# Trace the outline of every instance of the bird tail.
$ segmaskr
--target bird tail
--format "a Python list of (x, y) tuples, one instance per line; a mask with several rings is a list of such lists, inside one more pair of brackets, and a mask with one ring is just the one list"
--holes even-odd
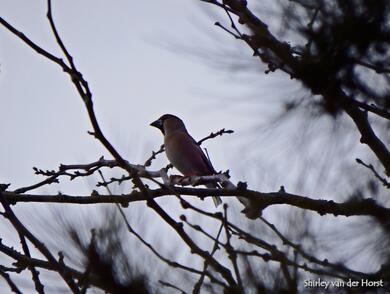
[[(222, 205), (222, 201), (220, 197), (218, 196), (213, 196), (212, 198), (216, 207), (218, 207), (221, 203)], [(218, 188), (219, 186), (219, 185), (212, 183), (211, 183), (204, 185), (208, 188)]]

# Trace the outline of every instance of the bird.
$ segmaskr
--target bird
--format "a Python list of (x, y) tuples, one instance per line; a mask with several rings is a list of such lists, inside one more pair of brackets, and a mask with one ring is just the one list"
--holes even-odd
[[(199, 145), (188, 132), (182, 120), (177, 116), (170, 114), (165, 114), (150, 124), (152, 126), (160, 130), (164, 136), (164, 143), (166, 156), (172, 165), (185, 176), (189, 177), (192, 176), (203, 176), (212, 175), (217, 173), (211, 163), (202, 150)], [(213, 196), (213, 200), (216, 207), (222, 203), (220, 196)], [(215, 183), (209, 183), (204, 186), (211, 188), (216, 188), (219, 186)]]

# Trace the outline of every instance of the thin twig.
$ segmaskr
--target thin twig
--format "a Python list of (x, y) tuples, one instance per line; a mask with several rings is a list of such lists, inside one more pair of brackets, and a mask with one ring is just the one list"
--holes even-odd
[(383, 185), (385, 187), (388, 189), (390, 189), (390, 184), (386, 179), (379, 175), (379, 174), (375, 169), (372, 164), (368, 164), (364, 163), (361, 159), (357, 158), (356, 157), (356, 162), (361, 165), (362, 165), (370, 170), (371, 170), (374, 175)]
[(168, 288), (171, 288), (178, 291), (183, 294), (186, 294), (186, 292), (177, 286), (165, 281), (161, 280), (159, 280), (159, 283), (164, 286)]
[(231, 237), (232, 237), (229, 230), (228, 221), (228, 216), (227, 214), (228, 206), (226, 203), (224, 206), (224, 216), (222, 221), (221, 221), (224, 226), (226, 237), (226, 243), (225, 248), (228, 254), (234, 269), (237, 281), (237, 285), (240, 290), (243, 291), (243, 286), (240, 271), (238, 265), (238, 259), (235, 248), (233, 246), (231, 242)]
[[(194, 284), (193, 292), (191, 293), (196, 294), (200, 293), (201, 288), (205, 277), (207, 272), (208, 263), (205, 259), (204, 263), (202, 273), (199, 279), (195, 285)], [(222, 223), (215, 238), (215, 240), (214, 245), (210, 254), (212, 257), (215, 253), (219, 248), (219, 241), (218, 241), (222, 231), (223, 225)]]
[(71, 289), (73, 293), (79, 293), (79, 289), (74, 281), (71, 276), (68, 275), (58, 263), (54, 257), (44, 244), (29, 231), (20, 221), (13, 212), (4, 196), (0, 192), (0, 201), (5, 211), (5, 215), (19, 234), (24, 236), (42, 253), (49, 262), (57, 266), (59, 270), (58, 272)]
[[(135, 231), (135, 230), (130, 224), (123, 209), (118, 205), (120, 204), (116, 203), (116, 206), (121, 216), (124, 221), (129, 232), (132, 234), (144, 245), (158, 258), (165, 263), (172, 267), (181, 269), (192, 273), (201, 275), (205, 273), (202, 270), (202, 272), (191, 267), (186, 266), (174, 261), (172, 261), (166, 258), (161, 254), (149, 243), (139, 234)], [(215, 283), (219, 284), (224, 285), (224, 284), (215, 278), (209, 273), (206, 273), (209, 278)], [(102, 172), (99, 169), (99, 173), (102, 180), (104, 182), (106, 181)], [(112, 195), (111, 191), (107, 185), (105, 186), (109, 194)]]
[[(38, 293), (43, 294), (44, 292), (44, 287), (42, 283), (39, 278), (39, 273), (34, 266), (30, 266), (28, 267), (31, 272), (32, 276), (32, 280), (34, 281), (35, 288)], [(30, 250), (29, 250), (25, 236), (18, 231), (19, 238), (22, 245), (22, 248), (26, 257), (31, 258)]]
[(7, 272), (4, 272), (0, 267), (0, 274), (6, 281), (12, 291), (17, 294), (22, 294), (22, 293), (16, 285), (12, 280), (10, 276)]

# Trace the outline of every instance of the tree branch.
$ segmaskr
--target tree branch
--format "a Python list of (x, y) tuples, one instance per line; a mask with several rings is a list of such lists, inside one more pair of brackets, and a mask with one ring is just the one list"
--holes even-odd
[[(0, 201), (5, 211), (5, 215), (7, 218), (18, 232), (19, 234), (24, 236), (44, 255), (50, 263), (54, 264), (58, 263), (51, 253), (44, 244), (33, 235), (19, 220), (13, 212), (3, 194), (0, 192)], [(71, 289), (73, 293), (79, 293), (79, 289), (73, 280), (71, 276), (70, 276), (64, 271), (63, 271), (61, 267), (57, 267), (60, 268), (58, 272)]]
[(371, 198), (360, 200), (341, 202), (336, 202), (332, 200), (314, 199), (281, 191), (265, 193), (247, 189), (245, 190), (239, 188), (235, 189), (216, 189), (192, 188), (171, 186), (169, 189), (163, 188), (149, 190), (149, 196), (147, 196), (142, 192), (134, 190), (129, 194), (123, 195), (95, 195), (91, 196), (51, 195), (18, 194), (11, 192), (2, 192), (2, 194), (7, 201), (13, 204), (20, 202), (55, 203), (91, 204), (102, 203), (117, 203), (126, 206), (131, 202), (144, 201), (148, 201), (148, 197), (155, 198), (171, 195), (183, 195), (204, 198), (213, 196), (230, 197), (243, 197), (249, 200), (251, 208), (255, 210), (260, 215), (261, 211), (273, 205), (287, 205), (316, 212), (321, 215), (330, 214), (336, 216), (355, 216), (362, 215), (375, 217), (379, 219), (390, 219), (390, 208), (384, 207), (377, 204), (375, 200)]

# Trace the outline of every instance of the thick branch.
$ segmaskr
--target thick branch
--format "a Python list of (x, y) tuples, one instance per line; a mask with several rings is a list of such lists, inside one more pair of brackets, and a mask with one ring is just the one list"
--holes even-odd
[[(370, 124), (367, 113), (361, 110), (353, 104), (347, 102), (341, 104), (346, 113), (351, 117), (358, 129), (361, 135), (361, 143), (367, 144), (370, 148), (375, 154), (384, 167), (388, 176), (390, 176), (390, 153), (385, 144), (377, 137)], [(340, 94), (340, 101), (347, 101), (343, 94)]]
[[(210, 189), (179, 187), (170, 187), (169, 189), (163, 188), (153, 190), (149, 190), (150, 197), (155, 198), (176, 194), (203, 198), (212, 196), (231, 197), (244, 197), (250, 200), (251, 208), (256, 210), (260, 214), (262, 210), (270, 206), (283, 204), (316, 212), (321, 215), (330, 214), (337, 216), (355, 216), (362, 215), (375, 217), (379, 219), (390, 219), (390, 209), (379, 205), (371, 198), (361, 200), (342, 202), (335, 202), (331, 200), (314, 199), (303, 196), (287, 193), (282, 191), (276, 192), (265, 193), (252, 190), (234, 189)], [(126, 195), (104, 195), (82, 196), (58, 195), (50, 195), (18, 194), (10, 192), (3, 192), (4, 197), (11, 203), (26, 202), (61, 203), (86, 204), (107, 203), (118, 203), (126, 206), (132, 202), (148, 200), (148, 196), (139, 191), (135, 190)]]
[[(318, 87), (317, 83), (323, 85), (323, 78), (319, 73), (317, 79), (322, 80), (315, 83), (311, 82), (317, 73), (315, 66), (311, 69), (302, 61), (294, 57), (294, 52), (291, 46), (275, 37), (269, 30), (267, 25), (263, 21), (253, 14), (247, 6), (247, 2), (239, 0), (225, 0), (223, 8), (229, 7), (231, 12), (238, 16), (240, 24), (247, 26), (252, 32), (251, 36), (244, 35), (240, 38), (248, 44), (255, 52), (260, 59), (269, 66), (270, 70), (280, 69), (303, 82), (313, 93), (321, 95), (327, 101), (339, 101), (341, 108), (351, 117), (362, 136), (361, 142), (366, 144), (370, 147), (384, 167), (388, 176), (390, 176), (390, 153), (382, 141), (377, 137), (368, 120), (367, 114), (360, 109), (361, 105), (357, 106), (355, 102), (348, 98), (337, 84), (325, 83), (328, 86)], [(385, 114), (370, 106), (368, 110), (382, 116)], [(237, 27), (228, 13), (233, 28)], [(309, 75), (304, 74), (308, 72), (313, 73)], [(212, 1), (210, 3), (217, 4)]]
[[(7, 218), (18, 232), (21, 235), (25, 236), (47, 259), (50, 263), (54, 264), (58, 263), (54, 257), (44, 244), (31, 233), (20, 221), (13, 212), (3, 194), (0, 192), (0, 201), (5, 211), (5, 215)], [(79, 289), (73, 280), (71, 276), (70, 276), (59, 268), (60, 270), (58, 272), (60, 275), (68, 285), (70, 289), (71, 289), (73, 293), (78, 293)]]
[(1, 269), (0, 270), (0, 276), (1, 276), (5, 279), (9, 286), (12, 291), (17, 294), (22, 294), (22, 293), (16, 285), (11, 279), (9, 274)]

